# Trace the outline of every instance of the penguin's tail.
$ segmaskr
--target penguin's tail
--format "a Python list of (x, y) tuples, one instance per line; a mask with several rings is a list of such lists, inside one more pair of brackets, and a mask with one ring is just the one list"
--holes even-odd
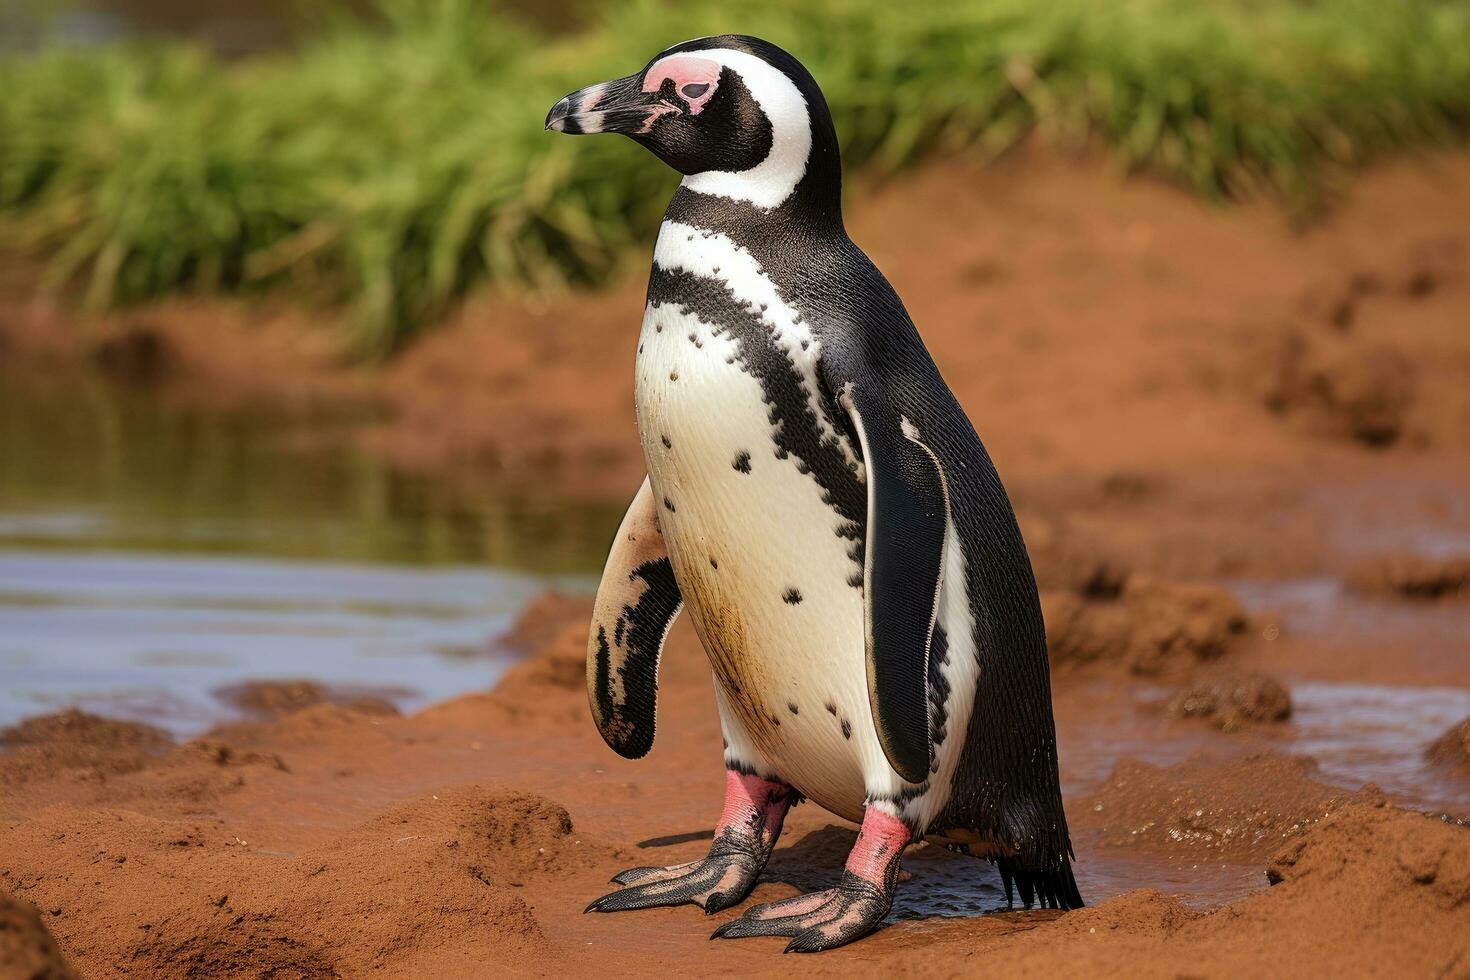
[(1029, 909), (1038, 900), (1041, 907), (1067, 910), (1081, 908), (1084, 904), (1077, 886), (1070, 861), (1063, 858), (1055, 867), (1040, 871), (1022, 867), (1012, 858), (1000, 857), (995, 860), (1005, 888), (1008, 907), (1014, 907), (1014, 892), (1019, 891), (1024, 907)]

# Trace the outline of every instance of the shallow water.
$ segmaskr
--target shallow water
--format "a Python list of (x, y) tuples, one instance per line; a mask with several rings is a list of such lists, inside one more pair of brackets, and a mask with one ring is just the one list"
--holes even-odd
[[(0, 725), (67, 705), (162, 724), (180, 734), (193, 734), (230, 713), (211, 691), (245, 679), (306, 677), (385, 696), (405, 708), (493, 684), (507, 663), (489, 647), (526, 600), (547, 588), (587, 590), (620, 515), (615, 508), (573, 507), (546, 497), (502, 495), (467, 501), (431, 483), (394, 474), (348, 447), (346, 439), (303, 439), (303, 429), (283, 419), (169, 411), (150, 398), (88, 378), (40, 388), (0, 377)], [(334, 431), (317, 420), (311, 432)]]

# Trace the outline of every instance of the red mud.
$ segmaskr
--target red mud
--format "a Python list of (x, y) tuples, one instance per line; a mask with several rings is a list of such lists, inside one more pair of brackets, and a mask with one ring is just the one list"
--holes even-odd
[[(1120, 182), (1092, 167), (1021, 158), (978, 173), (945, 165), (874, 193), (854, 191), (853, 233), (893, 280), (1011, 487), (1043, 586), (1065, 745), (1134, 713), (1138, 691), (1181, 687), (1232, 735), (1158, 711), (1144, 719), (1154, 742), (1203, 735), (1240, 748), (1163, 767), (1125, 761), (1084, 779), (1062, 751), (1063, 778), (1089, 791), (1067, 799), (1081, 873), (1122, 867), (1082, 911), (899, 921), (857, 945), (800, 962), (813, 975), (1470, 976), (1470, 832), (1328, 784), (1310, 761), (1262, 750), (1285, 724), (1236, 725), (1281, 713), (1277, 692), (1240, 674), (1429, 686), (1470, 685), (1462, 638), (1432, 632), (1424, 603), (1378, 602), (1422, 617), (1381, 636), (1294, 637), (1274, 613), (1243, 610), (1217, 578), (1343, 577), (1373, 567), (1366, 587), (1391, 596), (1450, 595), (1442, 567), (1390, 572), (1387, 558), (1419, 552), (1401, 536), (1415, 529), (1470, 531), (1463, 490), (1470, 482), (1470, 156), (1398, 163), (1366, 175), (1328, 219), (1296, 233), (1267, 205), (1215, 208), (1145, 180)], [(84, 976), (313, 976), (759, 974), (790, 971), (775, 941), (707, 942), (718, 921), (689, 908), (585, 917), (580, 911), (620, 869), (702, 856), (720, 803), (719, 738), (706, 664), (685, 621), (674, 628), (661, 672), (660, 737), (648, 759), (627, 763), (604, 748), (587, 716), (584, 671), (586, 599), (541, 602), (512, 640), (534, 654), (497, 685), (402, 718), (305, 688), (252, 695), (260, 719), (225, 726), (183, 746), (152, 730), (66, 714), (11, 732), (0, 756), (0, 893), (34, 906), (64, 955)], [(384, 369), (345, 369), (339, 345), (300, 314), (169, 304), (72, 331), (42, 306), (6, 307), (0, 320), (4, 360), (64, 366), (80, 359), (168, 398), (308, 411), (376, 406), (382, 417), (361, 439), (397, 465), (470, 479), (525, 481), (590, 499), (628, 498), (641, 478), (630, 386), (642, 282), (535, 305), (483, 296)], [(834, 878), (854, 834), (807, 804), (794, 809), (756, 902), (795, 895), (791, 871)], [(1150, 888), (1229, 865), (1249, 886), (1206, 910)], [(54, 965), (35, 920), (5, 905), (0, 930)]]
[[(647, 760), (627, 763), (605, 750), (587, 719), (583, 684), (559, 665), (581, 660), (582, 624), (552, 612), (556, 638), (489, 695), (468, 695), (405, 719), (316, 704), (272, 722), (228, 726), (123, 773), (75, 750), (78, 732), (95, 732), (105, 747), (119, 739), (101, 726), (35, 724), (29, 745), (56, 743), (70, 751), (51, 778), (16, 784), (0, 801), (0, 891), (36, 906), (70, 962), (87, 976), (224, 977), (513, 973), (646, 975), (649, 957), (677, 958), (680, 973), (770, 973), (782, 967), (771, 942), (707, 942), (707, 932), (734, 912), (708, 919), (691, 908), (584, 917), (580, 910), (618, 870), (640, 863), (674, 863), (701, 855), (719, 810), (718, 736), (702, 654), (685, 626), (672, 635), (662, 680), (661, 740)], [(1200, 757), (1165, 769), (1125, 762), (1095, 794), (1070, 800), (1069, 810), (1082, 867), (1118, 851), (1147, 869), (1227, 862), (1281, 883), (1206, 913), (1142, 886), (1070, 915), (1022, 913), (898, 923), (847, 949), (802, 963), (816, 974), (962, 974), (979, 967), (1083, 975), (1172, 976), (1209, 966), (1210, 973), (1456, 975), (1470, 950), (1470, 831), (1386, 807), (1372, 789), (1350, 794), (1316, 781), (1311, 762), (1268, 753), (1225, 762)], [(789, 815), (777, 864), (814, 863), (811, 874), (836, 874), (852, 831), (826, 830), (832, 819), (808, 804)], [(796, 894), (780, 875), (757, 888), (756, 901)]]

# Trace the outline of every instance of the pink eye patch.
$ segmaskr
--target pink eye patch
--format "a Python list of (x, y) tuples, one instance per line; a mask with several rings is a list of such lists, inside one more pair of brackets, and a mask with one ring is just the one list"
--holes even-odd
[(717, 61), (689, 56), (677, 55), (662, 60), (650, 67), (645, 77), (642, 88), (644, 92), (655, 92), (662, 88), (666, 81), (672, 80), (680, 97), (687, 102), (689, 115), (698, 115), (716, 92), (722, 67)]

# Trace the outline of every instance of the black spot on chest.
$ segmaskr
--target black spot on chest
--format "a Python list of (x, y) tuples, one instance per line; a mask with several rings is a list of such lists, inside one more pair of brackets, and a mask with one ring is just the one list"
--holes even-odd
[[(812, 393), (820, 403), (826, 401), (824, 392), (813, 393), (786, 350), (773, 342), (772, 326), (754, 306), (739, 300), (723, 282), (684, 271), (670, 271), (655, 264), (650, 278), (649, 297), (651, 304), (675, 306), (708, 325), (724, 327), (736, 344), (735, 361), (760, 384), (771, 430), (774, 457), (778, 460), (794, 459), (798, 471), (814, 480), (822, 489), (822, 500), (839, 516), (835, 533), (854, 542), (848, 554), (861, 571), (867, 494), (834, 435), (823, 435), (822, 422), (812, 408)], [(733, 470), (743, 474), (750, 473), (751, 451), (734, 447)], [(837, 410), (829, 407), (826, 422), (836, 426)], [(799, 312), (792, 320), (802, 322)]]

